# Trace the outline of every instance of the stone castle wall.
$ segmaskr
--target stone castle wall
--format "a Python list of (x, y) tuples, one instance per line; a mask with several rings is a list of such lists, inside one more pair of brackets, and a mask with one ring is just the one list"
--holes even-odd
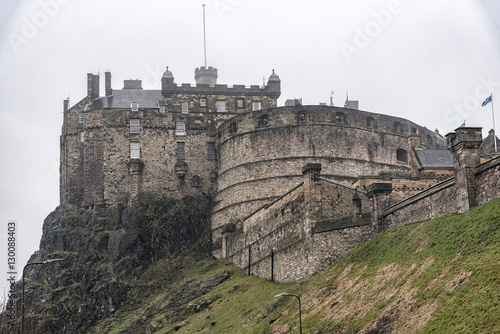
[[(464, 201), (478, 205), (500, 198), (500, 156), (478, 166), (479, 159), (468, 160), (457, 168), (472, 171), (472, 177), (464, 178), (451, 177), (406, 198), (397, 200), (402, 194), (398, 191), (391, 195), (394, 189), (391, 182), (375, 183), (363, 190), (350, 187), (320, 175), (321, 166), (317, 164), (309, 164), (304, 167), (303, 182), (269, 205), (257, 211), (250, 216), (235, 224), (227, 224), (222, 235), (224, 248), (222, 254), (250, 274), (261, 276), (279, 282), (291, 282), (303, 280), (338, 260), (353, 248), (372, 237), (378, 232), (462, 211)], [(470, 150), (479, 148), (475, 143), (478, 136), (478, 128), (457, 129), (456, 137), (460, 140), (449, 141), (449, 148), (454, 154), (455, 160), (462, 159), (463, 148)], [(455, 175), (460, 175), (461, 170), (455, 170)]]
[(303, 180), (299, 171), (306, 163), (319, 163), (323, 166), (322, 175), (348, 185), (360, 175), (398, 174), (410, 176), (410, 161), (398, 159), (397, 150), (403, 150), (409, 155), (408, 135), (419, 132), (424, 147), (443, 147), (444, 141), (440, 139), (431, 131), (404, 119), (345, 108), (322, 106), (298, 106), (296, 107), (283, 107), (250, 112), (233, 117), (219, 127), (218, 136), (218, 149), (220, 157), (218, 169), (217, 190), (212, 217), (212, 224), (215, 256), (219, 257), (221, 253), (221, 234), (226, 224), (233, 223), (243, 219), (259, 208), (272, 202)]

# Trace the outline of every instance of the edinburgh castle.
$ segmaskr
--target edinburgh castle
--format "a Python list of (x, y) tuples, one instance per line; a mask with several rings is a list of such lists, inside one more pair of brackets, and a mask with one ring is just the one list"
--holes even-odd
[(500, 157), (493, 148), (496, 137), (491, 131), (485, 139), (480, 128), (461, 127), (445, 136), (402, 118), (359, 110), (354, 100), (344, 107), (321, 105), (303, 105), (297, 100), (287, 101), (283, 107), (278, 107), (277, 100), (281, 94), (281, 80), (274, 70), (263, 86), (225, 85), (217, 83), (217, 68), (203, 67), (195, 69), (196, 85), (176, 83), (172, 72), (167, 68), (161, 79), (161, 90), (144, 90), (140, 80), (125, 80), (122, 90), (111, 87), (111, 73), (105, 72), (105, 95), (100, 97), (100, 76), (87, 74), (87, 96), (70, 108), (68, 100), (64, 101), (64, 118), (61, 138), (60, 203), (86, 209), (132, 203), (140, 195), (159, 198), (167, 196), (180, 197), (205, 194), (211, 199), (212, 254), (218, 258), (227, 258), (249, 273), (280, 282), (299, 281), (317, 272), (380, 231), (454, 212), (460, 212), (500, 197)]

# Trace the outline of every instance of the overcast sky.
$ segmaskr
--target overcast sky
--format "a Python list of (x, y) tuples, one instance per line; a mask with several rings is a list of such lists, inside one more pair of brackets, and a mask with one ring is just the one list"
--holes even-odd
[[(160, 79), (166, 65), (174, 73), (176, 83), (194, 83), (194, 69), (204, 64), (203, 45), (202, 4), (206, 3), (207, 61), (219, 70), (218, 84), (259, 84), (275, 70), (283, 82), (279, 106), (288, 98), (303, 98), (303, 104), (329, 103), (332, 90), (335, 105), (342, 106), (348, 90), (350, 100), (359, 100), (359, 109), (406, 118), (444, 135), (462, 125), (483, 127), (483, 136), (493, 127), (491, 105), (480, 107), (481, 102), (492, 92), (500, 97), (500, 2), (493, 0), (352, 0), (348, 1), (334, 0), (146, 0), (1, 0), (0, 5), (0, 111), (1, 115), (0, 148), (0, 275), (6, 274), (6, 225), (9, 220), (17, 221), (18, 272), (39, 245), (43, 220), (59, 203), (59, 139), (62, 122), (63, 100), (70, 96), (71, 106), (86, 96), (86, 74), (111, 71), (113, 88), (122, 89), (124, 79), (142, 79), (145, 89), (160, 89)], [(104, 79), (101, 75), (101, 95), (104, 90)]]

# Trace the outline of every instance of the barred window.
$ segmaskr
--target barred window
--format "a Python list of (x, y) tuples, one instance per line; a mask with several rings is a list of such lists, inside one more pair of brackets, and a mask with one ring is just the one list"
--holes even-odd
[(82, 142), (83, 144), (84, 140), (84, 133), (82, 130), (79, 134), (79, 138), (80, 142)]
[(208, 160), (216, 160), (217, 158), (216, 151), (215, 142), (208, 142), (207, 144), (207, 148)]
[(130, 119), (130, 133), (140, 133), (140, 119)]
[(183, 103), (181, 104), (182, 112), (183, 114), (187, 114), (189, 112), (188, 103)]
[(133, 159), (139, 159), (140, 157), (140, 143), (138, 142), (131, 142), (130, 145), (130, 158)]
[(83, 113), (79, 113), (79, 123), (83, 123), (84, 117)]
[(185, 158), (185, 143), (183, 142), (177, 142), (177, 146), (176, 155), (177, 159), (184, 160)]

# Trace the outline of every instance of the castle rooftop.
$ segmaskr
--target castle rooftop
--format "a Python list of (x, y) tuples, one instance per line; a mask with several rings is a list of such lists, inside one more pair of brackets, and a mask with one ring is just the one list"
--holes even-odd
[(113, 95), (110, 96), (100, 97), (94, 100), (84, 108), (85, 112), (101, 109), (116, 108), (114, 109), (126, 108), (130, 108), (132, 102), (138, 103), (138, 108), (158, 108), (160, 101), (163, 101), (163, 97), (160, 90), (142, 90), (127, 89), (123, 90), (113, 90)]
[(421, 167), (426, 168), (454, 168), (454, 163), (452, 154), (448, 150), (444, 149), (415, 149), (415, 153), (419, 162)]

